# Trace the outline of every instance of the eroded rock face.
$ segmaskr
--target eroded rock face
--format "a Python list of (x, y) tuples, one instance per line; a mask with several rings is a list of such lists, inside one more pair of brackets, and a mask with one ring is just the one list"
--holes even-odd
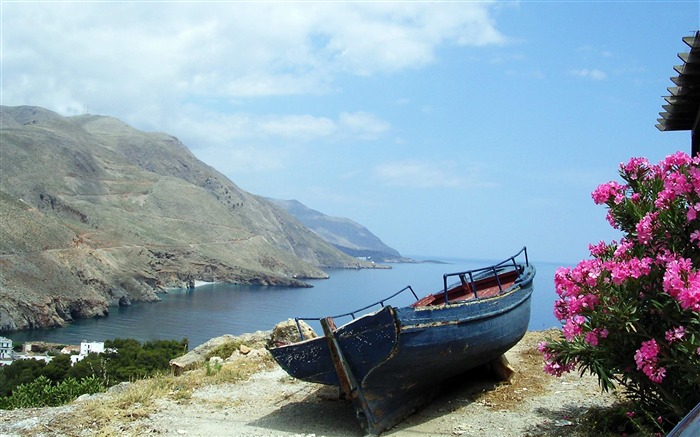
[(78, 318), (106, 317), (109, 313), (109, 306), (107, 300), (98, 298), (85, 298), (74, 300), (63, 298), (54, 298), (50, 300), (14, 302), (8, 298), (0, 304), (0, 332), (4, 332), (51, 327), (61, 327)]

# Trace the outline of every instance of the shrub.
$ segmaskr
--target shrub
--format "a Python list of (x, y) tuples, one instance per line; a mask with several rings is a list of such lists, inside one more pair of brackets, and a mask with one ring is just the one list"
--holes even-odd
[(574, 267), (557, 269), (554, 280), (558, 298), (553, 312), (563, 325), (561, 338), (548, 340), (539, 345), (545, 357), (545, 370), (555, 376), (576, 369), (596, 375), (601, 386), (605, 391), (620, 387), (639, 411), (630, 411), (629, 417), (648, 417), (661, 430), (668, 429), (700, 401), (700, 229), (700, 157), (692, 158), (679, 152), (654, 165), (642, 158), (634, 158), (619, 167), (624, 184), (610, 182), (599, 186), (592, 194), (595, 203), (608, 205), (608, 223), (623, 233), (620, 241), (604, 242), (589, 246), (592, 259), (584, 260)]
[(62, 405), (71, 401), (83, 394), (92, 394), (104, 391), (105, 388), (101, 381), (94, 377), (90, 377), (84, 378), (79, 381), (70, 377), (58, 383), (54, 384), (45, 376), (41, 376), (31, 382), (19, 385), (13, 391), (11, 396), (4, 398), (0, 398), (0, 408), (5, 409), (56, 406)]

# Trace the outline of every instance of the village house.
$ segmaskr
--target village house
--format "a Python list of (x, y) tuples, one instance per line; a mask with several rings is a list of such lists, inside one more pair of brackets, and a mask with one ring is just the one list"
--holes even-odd
[(93, 353), (100, 354), (105, 352), (104, 342), (90, 342), (83, 340), (80, 345), (79, 354), (75, 355), (71, 355), (71, 366), (88, 356), (88, 354)]
[(12, 340), (4, 337), (0, 337), (0, 366), (7, 365), (11, 364), (13, 357), (13, 347)]

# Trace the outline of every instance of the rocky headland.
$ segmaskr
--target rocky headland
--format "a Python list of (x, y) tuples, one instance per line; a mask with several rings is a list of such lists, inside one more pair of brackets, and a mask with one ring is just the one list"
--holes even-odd
[(270, 285), (305, 286), (304, 278), (327, 278), (323, 268), (374, 268), (378, 266), (343, 253), (272, 202), (240, 189), (225, 176), (197, 159), (178, 139), (168, 134), (139, 131), (114, 118), (92, 115), (65, 117), (37, 106), (0, 107), (0, 142), (2, 149), (0, 172), (0, 332), (62, 326), (78, 318), (102, 317), (115, 307), (142, 301), (155, 301), (170, 287), (188, 287), (196, 281)]

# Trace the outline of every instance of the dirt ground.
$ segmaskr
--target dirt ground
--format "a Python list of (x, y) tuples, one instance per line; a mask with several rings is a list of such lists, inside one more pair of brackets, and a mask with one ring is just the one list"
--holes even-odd
[[(339, 399), (337, 389), (294, 380), (277, 366), (267, 365), (264, 369), (239, 382), (200, 385), (191, 391), (191, 395), (181, 398), (171, 393), (156, 397), (149, 408), (138, 409), (138, 400), (131, 400), (127, 413), (108, 426), (99, 420), (89, 418), (97, 403), (107, 405), (110, 396), (116, 396), (114, 391), (77, 401), (65, 407), (0, 411), (0, 436), (29, 435), (152, 435), (281, 437), (285, 436), (326, 437), (355, 437), (363, 435), (349, 402)], [(575, 420), (591, 407), (611, 405), (616, 399), (611, 395), (601, 394), (596, 379), (573, 374), (558, 379), (542, 373), (542, 357), (536, 350), (536, 344), (545, 335), (541, 332), (530, 332), (506, 356), (515, 370), (511, 384), (498, 383), (489, 374), (480, 372), (470, 377), (462, 376), (448, 382), (434, 401), (382, 435), (393, 436), (549, 436), (576, 435), (581, 431)]]

